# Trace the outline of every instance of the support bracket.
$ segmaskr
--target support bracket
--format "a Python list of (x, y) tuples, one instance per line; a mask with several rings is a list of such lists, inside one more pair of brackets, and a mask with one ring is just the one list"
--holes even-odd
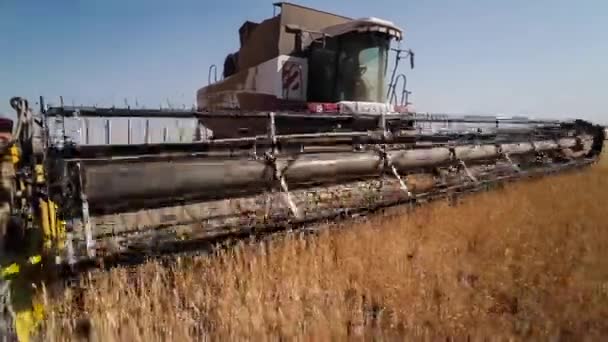
[(466, 164), (463, 160), (458, 160), (459, 165), (462, 167), (465, 172), (465, 173), (469, 179), (475, 183), (478, 183), (478, 179), (472, 174)]
[(521, 170), (519, 166), (513, 162), (508, 153), (503, 153), (504, 158), (506, 159), (516, 172), (521, 172)]
[[(299, 210), (292, 198), (286, 181), (283, 173), (278, 167), (276, 162), (276, 158), (272, 152), (266, 152), (265, 157), (266, 163), (272, 168), (273, 172), (273, 181), (278, 184), (282, 192), (284, 202), (288, 205), (292, 214), (298, 219), (302, 218), (301, 217)], [(267, 202), (267, 211), (266, 215), (268, 215), (269, 207), (268, 209), (269, 202)]]
[(405, 192), (408, 197), (412, 197), (413, 195), (408, 188), (403, 178), (398, 171), (394, 165), (390, 156), (387, 152), (385, 146), (379, 146), (376, 148), (383, 162), (384, 169), (390, 170), (393, 175), (399, 182), (401, 190)]
[(80, 188), (80, 195), (82, 206), (82, 221), (84, 226), (87, 255), (88, 257), (93, 258), (95, 257), (95, 243), (93, 237), (92, 229), (92, 225), (90, 219), (89, 207), (87, 198), (86, 194), (82, 191), (83, 185), (81, 164), (77, 162), (77, 169), (79, 177)]
[[(279, 168), (276, 161), (276, 155), (278, 152), (276, 133), (275, 112), (269, 112), (268, 132), (268, 136), (272, 144), (271, 149), (265, 153), (265, 162), (270, 166), (273, 171), (273, 179), (275, 183), (278, 183), (283, 195), (283, 199), (289, 208), (292, 214), (296, 219), (300, 219), (301, 217), (300, 211), (293, 200), (283, 173)], [(269, 202), (266, 203), (266, 217), (269, 213)]]

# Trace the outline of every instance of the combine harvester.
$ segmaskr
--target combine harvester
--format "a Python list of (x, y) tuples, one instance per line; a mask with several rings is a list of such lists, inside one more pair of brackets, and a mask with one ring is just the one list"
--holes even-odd
[[(15, 304), (15, 291), (26, 291), (19, 279), (32, 283), (27, 273), (33, 270), (38, 279), (58, 274), (57, 267), (72, 270), (101, 261), (122, 260), (168, 252), (181, 252), (203, 241), (238, 234), (269, 231), (343, 217), (391, 205), (416, 202), (484, 189), (499, 182), (584, 167), (598, 160), (604, 138), (604, 128), (578, 119), (569, 122), (520, 118), (432, 115), (415, 113), (410, 105), (404, 75), (395, 75), (400, 60), (408, 57), (413, 68), (413, 52), (396, 49), (396, 59), (390, 80), (386, 78), (392, 41), (402, 41), (403, 31), (390, 22), (374, 18), (356, 20), (286, 3), (279, 3), (280, 13), (260, 23), (246, 22), (240, 29), (240, 50), (225, 59), (222, 79), (197, 90), (197, 107), (190, 110), (47, 106), (41, 97), (37, 112), (22, 98), (10, 99), (18, 117), (17, 123), (2, 121), (4, 143), (2, 149), (2, 248), (5, 310), (4, 314), (5, 332), (15, 322), (22, 340), (33, 331), (36, 315), (31, 302)], [(402, 90), (396, 91), (401, 79)]]

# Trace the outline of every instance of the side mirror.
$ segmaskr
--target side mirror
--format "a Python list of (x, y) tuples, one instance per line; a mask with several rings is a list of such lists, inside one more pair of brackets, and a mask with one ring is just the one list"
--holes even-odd
[(415, 55), (413, 51), (411, 50), (409, 50), (408, 53), (410, 61), (410, 65), (411, 69), (414, 69), (414, 65)]

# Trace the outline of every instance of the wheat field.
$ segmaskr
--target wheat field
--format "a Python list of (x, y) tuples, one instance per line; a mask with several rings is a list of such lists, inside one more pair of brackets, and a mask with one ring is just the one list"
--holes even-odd
[(397, 340), (415, 338), (459, 338), (504, 337), (518, 340), (558, 338), (599, 340), (608, 336), (608, 163), (604, 162), (584, 171), (511, 184), (503, 189), (469, 196), (456, 205), (440, 201), (418, 208), (413, 213), (397, 210), (354, 223), (341, 223), (314, 235), (293, 234), (268, 240), (242, 243), (205, 257), (182, 258), (169, 265), (154, 261), (132, 268), (117, 268), (105, 274), (82, 280), (80, 286), (65, 291), (61, 297), (54, 300), (43, 330), (44, 340), (145, 341), (259, 340), (341, 340), (360, 339)]

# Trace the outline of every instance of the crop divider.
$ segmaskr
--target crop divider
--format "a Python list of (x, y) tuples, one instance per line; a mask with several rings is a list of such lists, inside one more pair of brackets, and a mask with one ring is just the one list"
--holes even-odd
[[(278, 167), (276, 159), (276, 154), (278, 154), (278, 149), (276, 133), (275, 115), (274, 111), (269, 113), (268, 132), (268, 137), (271, 143), (271, 148), (265, 154), (265, 160), (267, 164), (273, 171), (273, 183), (277, 184), (282, 191), (283, 199), (289, 208), (292, 214), (296, 219), (300, 219), (301, 217), (300, 211), (293, 200), (286, 181), (283, 170)], [(267, 199), (266, 208), (266, 215), (269, 215), (269, 202)]]
[(405, 177), (402, 177), (393, 163), (390, 154), (386, 150), (385, 146), (377, 146), (376, 149), (383, 163), (383, 170), (390, 170), (392, 174), (398, 181), (400, 185), (401, 190), (410, 198), (412, 197), (412, 194), (408, 188), (406, 183), (404, 180)]

